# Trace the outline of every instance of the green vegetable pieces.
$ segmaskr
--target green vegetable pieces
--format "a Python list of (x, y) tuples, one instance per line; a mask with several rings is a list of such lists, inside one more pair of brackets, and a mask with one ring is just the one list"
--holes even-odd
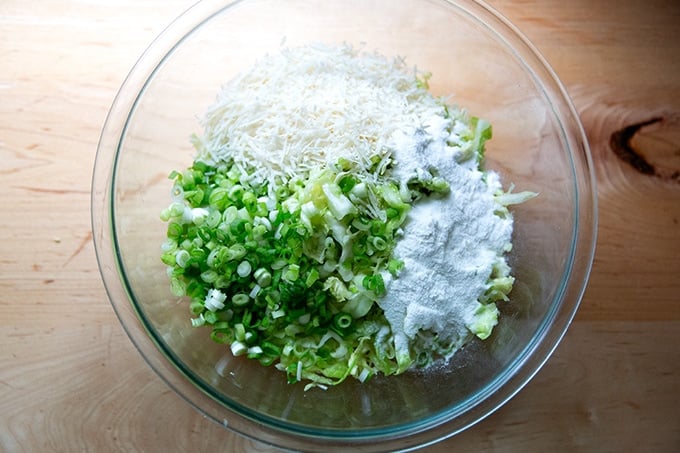
[(162, 262), (168, 264), (172, 293), (191, 298), (192, 326), (211, 326), (213, 341), (229, 344), (234, 355), (244, 355), (286, 371), (291, 382), (309, 380), (315, 385), (333, 385), (351, 376), (364, 380), (378, 372), (393, 374), (398, 368), (388, 360), (376, 360), (375, 355), (392, 349), (387, 336), (377, 337), (376, 333), (389, 327), (375, 301), (385, 292), (381, 270), (397, 273), (403, 263), (390, 258), (397, 234), (410, 206), (400, 198), (397, 187), (389, 183), (378, 185), (370, 178), (349, 170), (348, 161), (315, 173), (306, 181), (293, 179), (275, 189), (252, 178), (252, 170), (224, 162), (214, 166), (198, 161), (183, 173), (173, 172), (175, 200), (160, 215), (167, 224), (167, 239), (163, 246)]

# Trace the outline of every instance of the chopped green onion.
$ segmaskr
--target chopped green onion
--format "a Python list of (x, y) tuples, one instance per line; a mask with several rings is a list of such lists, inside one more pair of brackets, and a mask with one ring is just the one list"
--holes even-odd
[(305, 284), (308, 288), (312, 286), (320, 277), (319, 271), (315, 268), (312, 268), (307, 275), (305, 282)]
[(253, 276), (257, 282), (260, 287), (267, 287), (271, 284), (272, 278), (271, 273), (264, 268), (259, 268), (254, 272)]
[(388, 263), (387, 268), (390, 273), (395, 276), (398, 275), (399, 271), (404, 267), (404, 262), (400, 260), (396, 259), (391, 259)]
[(333, 324), (338, 330), (342, 331), (350, 327), (352, 323), (352, 316), (346, 313), (338, 313), (333, 320)]
[(353, 177), (349, 175), (345, 175), (338, 181), (338, 185), (340, 188), (342, 193), (345, 194), (349, 193), (356, 184), (357, 180)]
[(230, 346), (231, 351), (234, 356), (240, 356), (245, 354), (248, 352), (248, 348), (245, 344), (240, 341), (236, 341), (232, 342)]
[(227, 296), (220, 291), (215, 289), (209, 290), (204, 304), (207, 309), (213, 312), (222, 308), (224, 308), (224, 302)]
[(175, 255), (175, 260), (178, 266), (182, 268), (185, 268), (190, 258), (190, 255), (188, 251), (184, 250), (178, 250)]
[(250, 303), (250, 298), (247, 294), (239, 293), (240, 294), (235, 294), (232, 298), (232, 304), (235, 306), (239, 307), (244, 306)]
[(298, 279), (300, 270), (299, 265), (295, 264), (290, 264), (285, 270), (283, 274), (283, 279), (289, 282), (294, 282)]
[(243, 261), (238, 265), (237, 269), (237, 273), (240, 277), (244, 278), (250, 275), (251, 269), (252, 269), (251, 264), (247, 261)]

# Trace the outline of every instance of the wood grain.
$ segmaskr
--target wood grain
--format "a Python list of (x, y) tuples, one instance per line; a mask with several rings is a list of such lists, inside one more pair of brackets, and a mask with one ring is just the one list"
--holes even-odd
[[(118, 88), (144, 47), (175, 17), (192, 4), (193, 0), (145, 1), (50, 0), (45, 2), (0, 1), (0, 178), (2, 182), (0, 236), (0, 450), (5, 451), (269, 451), (273, 449), (235, 435), (201, 417), (152, 373), (124, 334), (108, 302), (99, 276), (92, 241), (89, 212), (90, 177), (101, 127)], [(575, 321), (553, 357), (523, 391), (490, 417), (458, 436), (424, 450), (438, 453), (457, 449), (479, 451), (678, 451), (680, 447), (680, 242), (680, 182), (674, 176), (680, 169), (680, 4), (676, 0), (622, 1), (497, 0), (489, 2), (523, 31), (547, 59), (566, 86), (583, 121), (592, 150), (597, 179), (600, 214), (598, 246), (590, 283)], [(638, 130), (630, 144), (656, 171), (642, 173), (611, 150), (611, 136), (624, 128), (654, 118), (663, 119)]]

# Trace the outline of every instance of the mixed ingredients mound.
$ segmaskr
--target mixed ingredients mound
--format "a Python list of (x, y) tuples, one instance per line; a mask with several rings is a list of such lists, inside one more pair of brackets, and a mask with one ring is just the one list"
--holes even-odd
[(495, 303), (507, 300), (514, 281), (504, 255), (510, 250), (513, 221), (507, 205), (524, 201), (534, 194), (505, 192), (496, 173), (484, 171), (484, 147), (491, 134), (490, 124), (428, 92), (428, 75), (409, 70), (402, 59), (360, 52), (349, 46), (314, 45), (282, 50), (280, 54), (267, 56), (225, 85), (205, 117), (203, 134), (191, 137), (197, 154), (191, 167), (171, 173), (173, 201), (160, 215), (167, 224), (167, 239), (162, 246), (162, 260), (167, 266), (172, 292), (179, 297), (188, 296), (193, 327), (206, 326), (213, 341), (227, 344), (235, 356), (243, 355), (286, 372), (289, 382), (308, 381), (308, 387), (336, 385), (351, 376), (363, 382), (376, 374), (393, 375), (450, 357), (474, 336), (487, 339), (500, 316)]

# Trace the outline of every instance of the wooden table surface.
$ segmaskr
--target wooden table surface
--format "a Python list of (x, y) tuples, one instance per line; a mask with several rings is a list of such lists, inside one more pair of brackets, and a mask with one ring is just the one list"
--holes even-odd
[[(40, 2), (1, 0), (0, 5), (0, 357), (0, 451), (128, 451), (273, 451), (233, 434), (199, 416), (151, 371), (123, 332), (108, 301), (97, 268), (90, 227), (90, 181), (100, 130), (118, 87), (147, 44), (194, 0), (47, 0)], [(552, 358), (522, 392), (490, 417), (456, 437), (426, 449), (433, 452), (459, 451), (680, 451), (680, 3), (676, 0), (495, 0), (490, 3), (517, 25), (546, 57), (568, 89), (581, 116), (590, 142), (599, 186), (599, 238), (590, 282), (575, 321)], [(612, 146), (611, 137), (622, 130), (632, 133), (628, 147)]]

